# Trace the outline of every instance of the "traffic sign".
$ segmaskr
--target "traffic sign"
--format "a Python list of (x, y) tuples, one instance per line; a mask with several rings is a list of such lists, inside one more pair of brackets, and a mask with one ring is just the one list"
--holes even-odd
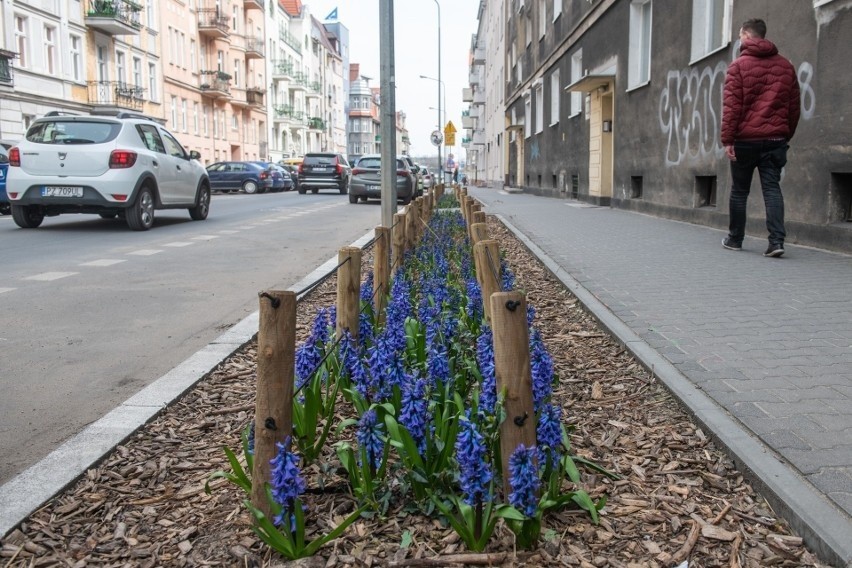
[(456, 128), (453, 124), (452, 121), (448, 121), (445, 127), (444, 128), (444, 133), (445, 137), (446, 137), (457, 132)]
[(448, 146), (454, 146), (455, 144), (455, 133), (450, 133), (446, 135), (445, 140), (445, 145)]
[(431, 143), (436, 147), (441, 145), (443, 141), (443, 136), (440, 131), (436, 129), (431, 134)]

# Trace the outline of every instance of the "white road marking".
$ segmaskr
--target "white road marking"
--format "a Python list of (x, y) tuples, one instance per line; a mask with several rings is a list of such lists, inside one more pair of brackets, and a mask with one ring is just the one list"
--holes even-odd
[(181, 247), (185, 247), (194, 244), (193, 242), (177, 241), (176, 242), (166, 243), (164, 246), (176, 248)]
[(17, 288), (0, 288), (0, 294), (8, 292), (10, 292), (16, 289)]
[(231, 234), (237, 234), (241, 231), (237, 230), (220, 230), (219, 233), (222, 234), (230, 235)]
[(121, 259), (100, 259), (98, 260), (92, 261), (80, 264), (79, 266), (83, 266), (104, 267), (110, 266), (124, 262), (127, 260)]
[(127, 253), (127, 254), (131, 255), (144, 256), (149, 256), (163, 252), (162, 250), (154, 249), (143, 249)]
[(78, 274), (77, 272), (48, 272), (40, 274), (23, 278), (24, 280), (47, 281), (51, 281), (60, 279)]
[(212, 240), (218, 238), (218, 236), (216, 235), (200, 235), (198, 236), (192, 237), (193, 240), (200, 240), (198, 241), (205, 240), (203, 241)]

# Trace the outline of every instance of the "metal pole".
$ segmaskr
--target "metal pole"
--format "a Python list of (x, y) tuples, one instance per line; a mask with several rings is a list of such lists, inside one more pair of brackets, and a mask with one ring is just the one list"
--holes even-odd
[(391, 227), (397, 203), (396, 178), (395, 99), (394, 28), (393, 0), (380, 0), (380, 107), (381, 163), (381, 222), (383, 227)]
[[(434, 0), (436, 4), (438, 12), (438, 92), (438, 112), (439, 130), (443, 131), (443, 126), (441, 123), (441, 23), (440, 4), (438, 0)], [(440, 182), (444, 184), (444, 177), (443, 170), (444, 166), (443, 157), (443, 146), (438, 144), (439, 166)]]

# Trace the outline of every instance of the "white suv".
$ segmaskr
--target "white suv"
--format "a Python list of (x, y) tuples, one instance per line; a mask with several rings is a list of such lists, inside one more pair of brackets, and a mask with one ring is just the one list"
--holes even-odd
[(153, 225), (155, 209), (186, 208), (193, 220), (204, 220), (208, 216), (210, 201), (210, 184), (206, 170), (198, 161), (198, 152), (187, 152), (169, 131), (153, 119), (137, 113), (120, 112), (111, 114), (71, 115), (54, 111), (34, 121), (21, 141), (10, 149), (7, 191), (14, 221), (21, 228), (37, 228), (45, 217), (68, 213), (98, 214), (104, 218), (123, 217), (132, 230), (147, 230)]

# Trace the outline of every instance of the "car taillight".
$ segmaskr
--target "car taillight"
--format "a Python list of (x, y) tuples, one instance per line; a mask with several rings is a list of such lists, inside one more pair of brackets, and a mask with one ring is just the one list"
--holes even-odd
[(13, 147), (9, 152), (8, 157), (10, 166), (20, 167), (20, 152), (17, 147)]
[(114, 169), (124, 169), (133, 167), (137, 159), (137, 155), (135, 152), (122, 150), (113, 150), (110, 155), (109, 164), (109, 168)]
[(303, 172), (303, 164), (299, 164), (297, 172), (300, 174), (304, 173)]
[(336, 172), (338, 175), (342, 175), (343, 173), (343, 168), (339, 161), (340, 160), (336, 158)]
[(261, 172), (259, 176), (260, 179), (267, 179), (269, 176), (269, 172), (263, 171), (265, 172)]
[(405, 170), (397, 170), (397, 172), (396, 172), (398, 177), (407, 177), (409, 174), (409, 172)]

